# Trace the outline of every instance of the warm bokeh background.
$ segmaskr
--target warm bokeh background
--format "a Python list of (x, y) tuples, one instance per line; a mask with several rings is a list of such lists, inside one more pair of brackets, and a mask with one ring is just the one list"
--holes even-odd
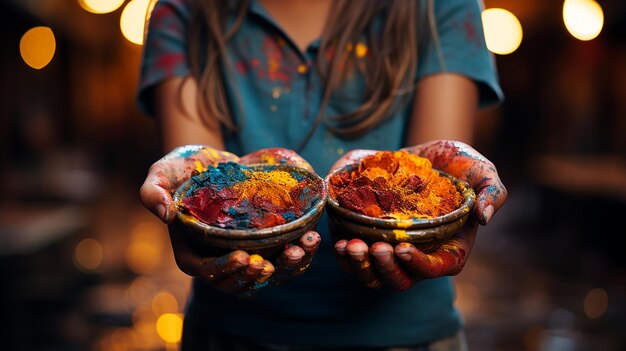
[[(147, 0), (3, 0), (0, 5), (0, 179), (0, 350), (176, 350), (190, 279), (175, 267), (165, 227), (140, 205), (137, 193), (147, 169), (159, 156), (154, 125), (133, 103), (141, 50), (141, 31)], [(488, 227), (481, 228), (476, 247), (464, 272), (457, 278), (458, 304), (465, 316), (471, 350), (536, 350), (541, 351), (626, 350), (626, 264), (622, 263), (624, 227), (622, 219), (626, 206), (626, 1), (567, 0), (568, 6), (588, 8), (565, 27), (563, 16), (564, 1), (488, 0), (485, 8), (505, 8), (519, 20), (523, 33), (519, 47), (505, 22), (491, 23), (487, 35), (503, 35), (503, 45), (512, 45), (513, 52), (495, 54), (506, 99), (503, 105), (480, 113), (476, 148), (495, 162), (510, 191), (509, 201)], [(575, 39), (576, 26), (593, 29), (593, 23), (601, 23), (597, 37)], [(41, 26), (51, 29), (37, 29), (27, 38), (26, 31)], [(604, 22), (597, 22), (598, 3)], [(132, 27), (122, 33), (120, 21)]]

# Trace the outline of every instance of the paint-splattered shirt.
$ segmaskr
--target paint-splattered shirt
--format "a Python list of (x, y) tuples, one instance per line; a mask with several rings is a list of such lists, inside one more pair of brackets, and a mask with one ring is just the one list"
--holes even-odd
[[(380, 346), (418, 344), (454, 334), (463, 324), (454, 304), (454, 294), (451, 278), (427, 280), (404, 292), (368, 289), (340, 270), (333, 257), (332, 241), (327, 232), (327, 220), (325, 215), (316, 227), (322, 236), (322, 245), (306, 273), (281, 285), (265, 288), (254, 301), (244, 301), (217, 293), (196, 281), (186, 313), (190, 323), (203, 324), (211, 328), (276, 345), (357, 345)], [(225, 143), (228, 150), (241, 156), (262, 148), (275, 147), (297, 149), (310, 129), (322, 101), (323, 89), (321, 77), (314, 68), (320, 41), (314, 41), (302, 53), (259, 2), (253, 0), (245, 19), (227, 46), (234, 81), (225, 87), (234, 107), (237, 103), (235, 97), (239, 95), (242, 109), (232, 108), (234, 117), (242, 129), (236, 134), (226, 134)], [(421, 46), (418, 69), (415, 80), (444, 71), (461, 74), (475, 81), (479, 88), (481, 106), (498, 103), (502, 98), (493, 58), (486, 49), (480, 15), (482, 3), (476, 0), (447, 0), (436, 2), (435, 15), (440, 46), (440, 54), (431, 40), (427, 47)], [(186, 35), (190, 14), (190, 0), (159, 0), (152, 13), (144, 50), (138, 94), (138, 106), (148, 115), (152, 114), (150, 107), (151, 87), (168, 78), (188, 75), (190, 71)], [(321, 124), (300, 154), (323, 176), (343, 153), (353, 149), (395, 150), (404, 146), (403, 138), (411, 101), (406, 106), (368, 133), (356, 139), (341, 139)], [(324, 114), (330, 116), (347, 112), (359, 106), (364, 97), (363, 80), (355, 74), (330, 101)], [(368, 48), (365, 40), (351, 46), (359, 59), (367, 60)]]

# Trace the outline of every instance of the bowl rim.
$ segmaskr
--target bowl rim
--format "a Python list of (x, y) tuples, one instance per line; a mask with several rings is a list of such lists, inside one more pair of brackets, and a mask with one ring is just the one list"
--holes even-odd
[(185, 213), (184, 208), (181, 204), (183, 195), (193, 182), (192, 177), (188, 179), (179, 186), (173, 194), (173, 198), (176, 209), (176, 218), (184, 224), (199, 230), (205, 235), (237, 240), (242, 239), (248, 240), (252, 237), (261, 239), (289, 232), (307, 225), (311, 220), (315, 220), (320, 211), (324, 211), (328, 198), (328, 191), (325, 180), (313, 171), (300, 167), (288, 164), (258, 164), (242, 164), (244, 166), (255, 169), (265, 169), (269, 168), (278, 169), (286, 169), (299, 172), (312, 180), (321, 184), (322, 195), (316, 203), (304, 214), (295, 220), (276, 226), (264, 228), (236, 229), (220, 228), (201, 221), (190, 213)]
[(396, 229), (403, 229), (407, 230), (432, 227), (456, 221), (467, 215), (475, 205), (476, 199), (475, 193), (467, 181), (455, 177), (444, 171), (432, 168), (441, 175), (451, 180), (463, 197), (463, 201), (458, 208), (444, 215), (432, 218), (386, 219), (368, 216), (353, 211), (340, 206), (330, 193), (330, 185), (329, 181), (332, 176), (346, 170), (347, 168), (358, 167), (359, 163), (351, 163), (331, 171), (325, 178), (325, 182), (328, 187), (328, 194), (327, 205), (333, 214), (346, 218), (354, 222), (367, 226), (379, 228)]

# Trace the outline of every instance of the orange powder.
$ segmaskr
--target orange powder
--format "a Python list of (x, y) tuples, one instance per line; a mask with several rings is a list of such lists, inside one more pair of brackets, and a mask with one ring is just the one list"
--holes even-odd
[(371, 217), (400, 219), (417, 218), (432, 218), (446, 214), (456, 209), (461, 205), (463, 198), (450, 179), (439, 174), (428, 159), (402, 151), (382, 151), (372, 155), (365, 157), (358, 166), (332, 176), (329, 181), (330, 195), (343, 207)]
[(275, 166), (269, 165), (263, 169), (257, 169), (231, 162), (219, 163), (216, 167), (210, 167), (205, 171), (193, 177), (194, 182), (188, 191), (182, 203), (185, 209), (201, 221), (214, 226), (232, 229), (266, 228), (276, 226), (295, 220), (305, 214), (320, 198), (322, 184), (315, 183), (296, 170), (282, 170)]

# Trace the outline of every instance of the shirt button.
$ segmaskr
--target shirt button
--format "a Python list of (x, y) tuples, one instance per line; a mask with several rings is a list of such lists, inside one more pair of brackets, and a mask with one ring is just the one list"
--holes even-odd
[(280, 97), (281, 93), (281, 88), (277, 87), (276, 87), (272, 89), (272, 96), (274, 99), (278, 99)]
[(297, 71), (299, 74), (303, 74), (307, 73), (308, 69), (307, 65), (305, 64), (301, 64), (297, 66)]

